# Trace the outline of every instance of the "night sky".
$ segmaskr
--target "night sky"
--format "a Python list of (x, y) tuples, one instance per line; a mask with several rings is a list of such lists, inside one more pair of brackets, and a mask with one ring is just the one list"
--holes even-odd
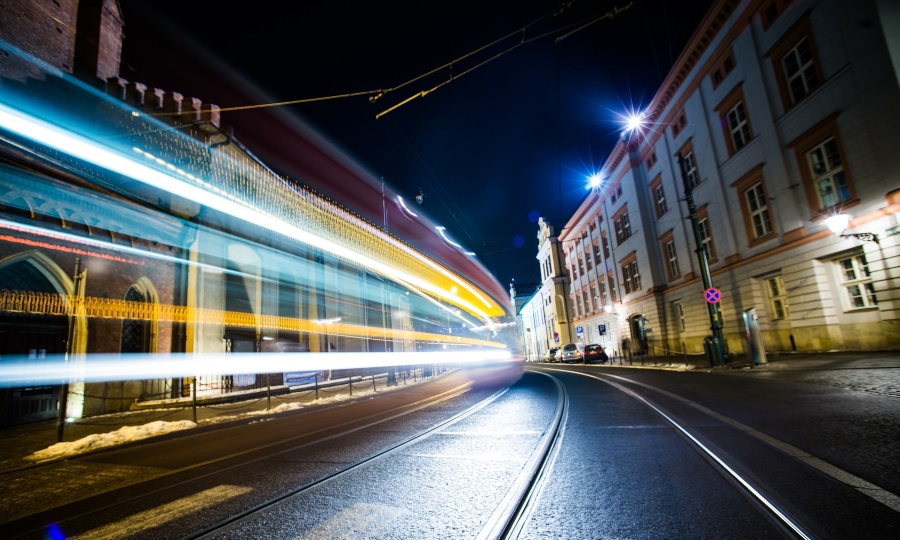
[[(544, 216), (559, 231), (587, 194), (586, 178), (601, 165), (618, 138), (623, 113), (646, 106), (713, 0), (682, 1), (642, 0), (613, 19), (600, 21), (555, 44), (552, 36), (537, 39), (376, 120), (374, 115), (422, 90), (427, 90), (450, 77), (448, 69), (386, 95), (375, 103), (360, 97), (284, 107), (410, 201), (422, 190), (426, 200), (415, 211), (423, 211), (478, 257), (502, 284), (538, 282), (540, 275), (536, 256), (537, 215)], [(394, 87), (470, 52), (561, 8), (559, 1), (523, 0), (428, 2), (293, 2), (258, 0), (233, 5), (205, 0), (121, 0), (126, 27), (121, 76), (226, 107), (324, 96)], [(292, 177), (290, 145), (273, 144), (265, 136), (271, 113), (254, 110), (223, 113), (222, 124), (235, 126), (235, 136), (280, 173)], [(570, 3), (560, 15), (543, 19), (524, 32), (527, 39), (597, 16), (629, 1), (582, 0)], [(521, 39), (521, 34), (452, 67), (456, 75), (504, 50)], [(328, 185), (311, 185), (328, 194)]]

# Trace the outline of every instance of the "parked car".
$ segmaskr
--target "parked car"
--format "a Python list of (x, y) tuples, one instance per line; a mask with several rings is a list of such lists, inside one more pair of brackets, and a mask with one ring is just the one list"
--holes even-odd
[(560, 353), (560, 348), (551, 348), (545, 353), (543, 358), (545, 362), (559, 362), (558, 355), (559, 351)]
[(581, 362), (583, 358), (584, 343), (568, 343), (562, 349), (562, 356), (561, 361), (567, 363), (572, 363)]
[(584, 363), (605, 363), (610, 359), (602, 346), (598, 344), (590, 344), (585, 347), (583, 353)]

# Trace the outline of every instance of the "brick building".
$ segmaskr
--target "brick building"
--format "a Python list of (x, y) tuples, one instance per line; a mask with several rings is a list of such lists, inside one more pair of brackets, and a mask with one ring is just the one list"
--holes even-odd
[[(571, 283), (568, 293), (573, 324), (586, 328), (582, 340), (642, 353), (699, 352), (710, 328), (696, 253), (697, 246), (687, 211), (678, 159), (679, 153), (698, 208), (699, 238), (709, 257), (713, 283), (723, 292), (721, 307), (727, 344), (733, 352), (746, 349), (742, 313), (755, 308), (768, 351), (900, 348), (900, 238), (897, 215), (900, 208), (900, 138), (895, 129), (900, 123), (900, 11), (896, 3), (870, 0), (849, 3), (836, 0), (720, 0), (711, 8), (643, 115), (643, 127), (622, 137), (598, 173), (599, 181), (559, 235)], [(850, 218), (845, 237), (829, 231), (824, 220), (842, 213)], [(878, 242), (851, 235), (874, 232)]]

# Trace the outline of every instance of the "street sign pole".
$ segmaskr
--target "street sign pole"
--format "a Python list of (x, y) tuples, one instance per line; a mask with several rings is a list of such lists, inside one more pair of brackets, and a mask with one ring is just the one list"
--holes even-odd
[[(692, 188), (687, 178), (683, 157), (679, 151), (677, 157), (690, 217), (696, 245), (704, 291), (713, 287), (708, 261), (708, 254), (702, 240), (696, 206), (693, 197)], [(705, 340), (704, 348), (710, 365), (717, 366), (724, 365), (727, 361), (722, 322), (717, 303), (706, 302), (712, 333), (711, 342), (708, 347)]]

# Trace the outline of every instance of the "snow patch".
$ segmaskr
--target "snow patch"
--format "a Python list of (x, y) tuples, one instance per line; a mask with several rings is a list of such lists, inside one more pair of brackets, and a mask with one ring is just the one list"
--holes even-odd
[(252, 411), (244, 414), (251, 415), (262, 415), (278, 413), (302, 409), (304, 407), (302, 403), (296, 402), (292, 402), (290, 403), (283, 403), (274, 408), (268, 410)]
[(160, 435), (167, 433), (196, 427), (196, 423), (186, 420), (172, 422), (156, 421), (140, 426), (125, 426), (113, 432), (90, 435), (76, 441), (58, 443), (32, 454), (28, 458), (34, 461), (42, 461), (52, 459), (57, 459), (77, 455), (98, 449), (109, 447)]

